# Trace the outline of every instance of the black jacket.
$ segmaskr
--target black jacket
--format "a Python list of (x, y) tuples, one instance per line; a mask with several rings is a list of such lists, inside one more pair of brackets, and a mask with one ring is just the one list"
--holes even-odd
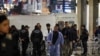
[(19, 31), (17, 30), (12, 30), (10, 33), (12, 34), (13, 40), (14, 42), (18, 42), (20, 36), (19, 35)]
[(13, 44), (12, 39), (7, 38), (5, 35), (0, 35), (0, 56), (13, 56), (13, 50), (14, 52), (13, 48)]
[(88, 31), (85, 29), (84, 28), (81, 32), (80, 40), (81, 39), (84, 43), (84, 41), (88, 41)]
[(19, 41), (19, 31), (17, 30), (11, 30), (10, 32), (12, 35), (13, 46), (14, 50), (16, 50), (20, 47), (18, 47)]
[(23, 30), (20, 30), (20, 38), (23, 39), (25, 40), (23, 41), (29, 42), (29, 31), (25, 29), (21, 29)]
[(65, 38), (66, 40), (73, 41), (72, 30), (69, 26), (68, 28), (65, 28), (62, 30), (62, 34), (65, 36), (67, 36), (67, 38)]
[(43, 38), (43, 34), (42, 34), (41, 30), (33, 30), (31, 36), (31, 41), (35, 43), (36, 42), (41, 42)]
[(77, 30), (75, 28), (71, 28), (72, 34), (73, 41), (74, 39), (76, 41), (78, 38)]

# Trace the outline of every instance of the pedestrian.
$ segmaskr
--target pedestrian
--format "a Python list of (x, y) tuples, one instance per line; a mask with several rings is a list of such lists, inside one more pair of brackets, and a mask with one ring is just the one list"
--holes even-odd
[(50, 23), (47, 23), (46, 26), (47, 29), (46, 29), (44, 34), (45, 38), (46, 41), (47, 39), (47, 37), (50, 32), (52, 32), (51, 26)]
[(37, 25), (41, 31), (41, 24), (39, 23), (37, 23)]
[(88, 36), (88, 32), (84, 24), (83, 26), (82, 24), (81, 29), (81, 34), (80, 38), (82, 41), (83, 49), (83, 51), (82, 55), (87, 55), (87, 50), (88, 52), (87, 46)]
[(67, 21), (65, 23), (65, 28), (63, 28), (62, 32), (64, 37), (65, 43), (65, 50), (64, 48), (65, 52), (65, 55), (70, 56), (71, 56), (72, 52), (72, 46), (73, 40), (71, 27), (69, 27), (69, 25)]
[(48, 43), (49, 47), (50, 45), (50, 56), (60, 56), (60, 48), (63, 46), (64, 42), (63, 36), (61, 32), (59, 32), (57, 24), (54, 28), (53, 32), (49, 33), (48, 37), (48, 41), (47, 39)]
[(32, 31), (31, 36), (31, 40), (33, 44), (33, 56), (41, 56), (41, 44), (43, 37), (43, 35), (39, 27), (36, 25), (34, 30)]
[(58, 25), (58, 30), (61, 32), (62, 31), (59, 24), (56, 24), (57, 27)]
[(73, 50), (75, 50), (77, 46), (78, 40), (78, 34), (77, 25), (75, 23), (74, 26), (73, 24), (71, 28), (72, 32), (73, 44)]
[(95, 34), (95, 37), (100, 38), (100, 26), (98, 26), (98, 28), (96, 30), (94, 34)]
[(47, 41), (47, 37), (50, 32), (52, 32), (51, 26), (50, 23), (47, 23), (46, 26), (47, 30), (46, 30), (44, 35), (45, 37), (45, 44), (46, 42), (45, 47), (46, 45), (45, 49), (47, 50), (47, 53), (45, 54), (50, 55), (49, 47)]
[(13, 47), (12, 42), (12, 38), (10, 34), (8, 34), (9, 32), (9, 21), (6, 15), (0, 15), (0, 56), (13, 56), (13, 49), (12, 45)]
[(28, 47), (29, 39), (29, 30), (28, 32), (29, 28), (26, 24), (26, 26), (22, 25), (22, 29), (20, 31), (20, 37), (22, 44), (22, 56), (26, 56), (26, 54), (27, 56), (26, 51)]
[(10, 32), (12, 36), (13, 46), (13, 51), (14, 49), (13, 54), (15, 56), (20, 56), (20, 52), (19, 45), (19, 32), (17, 28), (16, 29), (15, 25), (12, 25), (10, 29)]

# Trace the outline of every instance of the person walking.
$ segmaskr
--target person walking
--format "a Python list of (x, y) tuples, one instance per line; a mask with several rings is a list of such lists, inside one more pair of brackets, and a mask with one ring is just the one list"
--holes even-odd
[(54, 28), (53, 32), (49, 33), (47, 41), (48, 41), (48, 45), (50, 46), (50, 56), (60, 56), (60, 48), (63, 46), (64, 42), (63, 36), (61, 32), (60, 33), (58, 27), (57, 24)]

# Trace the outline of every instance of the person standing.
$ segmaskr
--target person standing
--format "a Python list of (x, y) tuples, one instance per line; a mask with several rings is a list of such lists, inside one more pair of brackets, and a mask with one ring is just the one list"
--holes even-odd
[(38, 26), (41, 31), (41, 25), (42, 24), (38, 23), (35, 25)]
[(50, 32), (52, 32), (51, 26), (48, 22), (46, 25), (47, 30), (46, 28), (46, 31), (44, 33), (45, 39), (43, 40), (47, 40), (47, 37)]
[(62, 45), (63, 47), (64, 41), (63, 36), (61, 32), (59, 32), (57, 24), (54, 28), (54, 31), (50, 33), (49, 33), (47, 41), (48, 41), (48, 45), (50, 46), (50, 56), (60, 56), (60, 49)]
[(74, 51), (77, 46), (76, 45), (78, 41), (78, 36), (77, 25), (75, 23), (74, 26), (73, 24), (71, 28), (72, 32), (73, 44), (73, 49)]
[(34, 30), (32, 31), (31, 36), (31, 40), (33, 44), (33, 56), (38, 56), (36, 55), (41, 56), (41, 44), (43, 37), (43, 35), (39, 27), (36, 25)]
[(16, 25), (12, 25), (10, 29), (10, 32), (12, 36), (13, 44), (13, 50), (14, 48), (13, 55), (16, 56), (20, 56), (20, 51), (18, 43), (19, 45), (19, 32), (15, 26)]
[(98, 39), (100, 39), (100, 26), (98, 26), (94, 34), (96, 35), (94, 36)]
[(88, 32), (84, 24), (83, 26), (82, 24), (81, 29), (81, 34), (80, 39), (82, 40), (83, 50), (84, 48), (82, 55), (87, 55), (87, 46), (88, 36)]
[(6, 15), (0, 15), (0, 56), (13, 56), (13, 51), (12, 38), (10, 34), (9, 33), (9, 21)]
[(46, 47), (45, 48), (47, 51), (46, 55), (50, 55), (49, 47), (47, 41), (47, 37), (50, 32), (52, 32), (51, 26), (48, 22), (46, 25), (47, 30), (46, 30), (44, 35), (45, 37), (44, 41), (45, 39), (45, 45)]
[(22, 44), (22, 56), (26, 56), (26, 51), (28, 47), (29, 39), (29, 31), (28, 30), (29, 28), (26, 24), (25, 28), (23, 25), (22, 28), (20, 31), (20, 37)]
[(65, 52), (65, 56), (66, 55), (70, 56), (72, 53), (72, 47), (73, 39), (72, 35), (73, 37), (72, 32), (71, 26), (70, 28), (69, 25), (67, 21), (65, 23), (65, 27), (62, 31), (64, 37), (65, 43), (65, 48), (64, 46), (65, 50), (64, 48)]

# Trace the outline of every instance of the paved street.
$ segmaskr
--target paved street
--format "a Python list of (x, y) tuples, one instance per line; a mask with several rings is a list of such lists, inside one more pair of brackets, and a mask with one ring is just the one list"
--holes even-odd
[[(20, 29), (21, 25), (29, 25), (30, 27), (30, 31), (29, 29), (30, 33), (31, 33), (31, 32), (36, 24), (36, 23), (40, 23), (42, 26), (42, 30), (45, 35), (44, 31), (45, 33), (46, 28), (45, 24), (46, 26), (46, 23), (50, 23), (52, 28), (53, 28), (53, 27), (55, 24), (56, 23), (55, 16), (51, 15), (39, 15), (41, 16), (37, 15), (20, 15), (18, 16), (9, 16), (9, 18), (11, 23), (9, 24), (14, 25), (16, 25), (17, 28)], [(99, 56), (98, 53), (98, 48), (97, 50), (96, 47), (97, 48), (99, 47), (95, 45), (95, 48), (94, 48), (93, 48), (95, 43), (93, 41), (89, 41), (88, 44), (88, 55), (86, 56)], [(82, 50), (83, 50), (82, 47), (78, 47), (74, 52), (73, 50), (73, 55), (71, 56), (81, 56)], [(30, 56), (32, 49), (32, 47), (31, 49), (32, 45), (28, 45), (30, 46), (27, 51), (28, 56)], [(96, 49), (96, 50), (94, 52), (94, 49)], [(45, 56), (44, 54), (43, 56)], [(94, 44), (93, 45), (93, 43), (94, 43)], [(92, 55), (92, 53), (93, 53), (93, 54)], [(63, 54), (63, 56), (64, 56), (64, 55)]]

